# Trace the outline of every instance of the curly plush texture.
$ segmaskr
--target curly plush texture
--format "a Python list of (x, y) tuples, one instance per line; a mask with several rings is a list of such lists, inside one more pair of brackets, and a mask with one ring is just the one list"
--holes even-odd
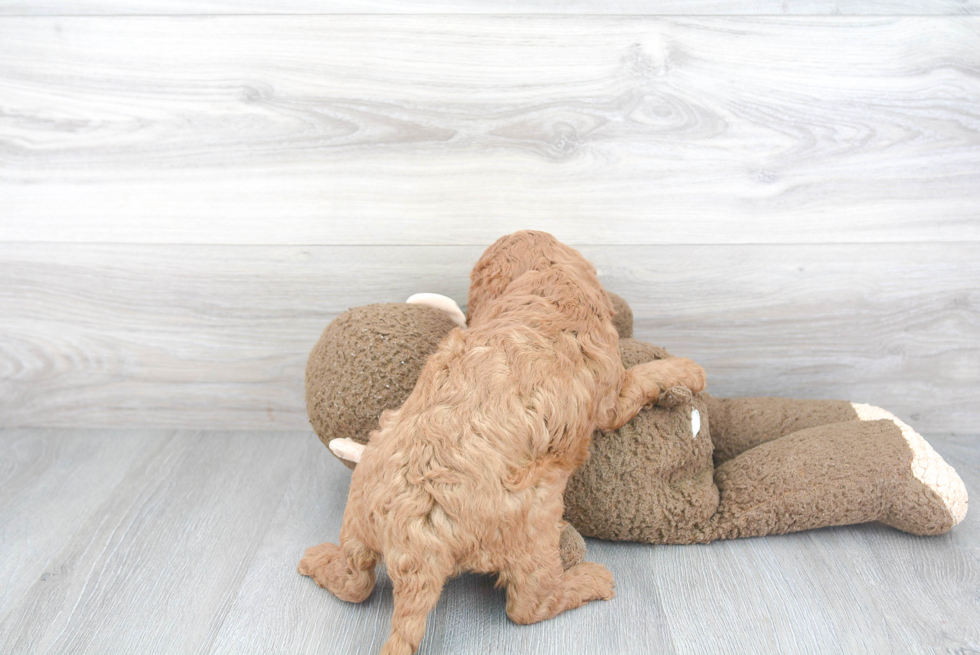
[[(913, 453), (897, 424), (890, 420), (858, 420), (811, 427), (781, 436), (750, 449), (727, 461), (717, 468), (715, 475), (721, 498), (717, 513), (694, 540), (706, 542), (715, 539), (769, 535), (829, 526), (879, 521), (907, 532), (922, 535), (943, 534), (958, 522), (950, 513), (937, 492), (913, 476)], [(940, 458), (931, 464), (948, 467)]]
[(398, 410), (385, 412), (354, 470), (338, 548), (322, 545), (310, 550), (299, 569), (336, 594), (359, 600), (373, 587), (373, 566), (382, 555), (393, 583), (395, 606), (391, 636), (382, 653), (414, 653), (424, 632), (426, 615), (436, 604), (446, 578), (463, 571), (498, 573), (498, 582), (507, 588), (507, 613), (516, 623), (534, 623), (592, 600), (613, 597), (613, 575), (601, 565), (585, 561), (563, 572), (560, 554), (562, 497), (569, 475), (586, 460), (591, 434), (598, 429), (617, 429), (671, 386), (686, 386), (697, 392), (704, 388), (704, 371), (690, 360), (676, 358), (651, 361), (626, 370), (621, 359), (611, 303), (596, 278), (594, 267), (574, 250), (539, 232), (518, 232), (494, 243), (472, 269), (467, 330), (453, 329), (427, 361), (412, 392)]
[[(564, 250), (525, 258), (508, 248), (515, 234), (491, 247), (474, 269), (467, 332), (462, 332), (436, 310), (405, 320), (403, 304), (354, 309), (326, 330), (311, 359), (307, 379), (312, 421), (334, 452), (364, 455), (354, 474), (339, 547), (328, 543), (309, 549), (298, 569), (345, 600), (363, 601), (374, 587), (374, 565), (384, 555), (396, 595), (392, 636), (383, 653), (412, 653), (424, 631), (425, 615), (437, 601), (445, 577), (464, 570), (500, 573), (499, 584), (508, 586), (508, 614), (517, 622), (535, 622), (595, 598), (612, 597), (612, 577), (602, 566), (584, 561), (584, 541), (572, 525), (588, 536), (655, 543), (692, 543), (878, 520), (915, 535), (943, 534), (967, 512), (967, 494), (958, 475), (913, 429), (882, 408), (843, 401), (713, 397), (696, 393), (703, 385), (703, 370), (658, 348), (624, 337), (632, 332), (632, 313), (611, 309), (623, 300), (592, 288), (569, 302), (568, 289), (595, 284), (591, 266)], [(358, 400), (350, 372), (376, 380), (372, 397)], [(573, 283), (548, 274), (571, 263)], [(379, 410), (401, 408), (383, 413), (380, 428), (367, 437)], [(418, 374), (406, 366), (429, 358)]]
[(762, 397), (748, 399), (744, 398), (718, 398), (706, 396), (712, 424), (712, 431), (715, 448), (714, 457), (716, 466), (742, 453), (781, 436), (809, 428), (855, 420), (857, 416), (850, 402), (838, 400), (804, 400)]
[(587, 551), (586, 545), (584, 539), (572, 525), (566, 524), (561, 529), (559, 544), (559, 553), (563, 569), (567, 570), (583, 562)]
[(883, 420), (891, 423), (898, 428), (912, 454), (912, 458), (910, 466), (913, 477), (939, 497), (948, 513), (953, 525), (962, 521), (965, 517), (968, 507), (968, 500), (965, 486), (955, 470), (945, 462), (939, 454), (911, 427), (883, 408), (867, 404), (850, 403), (861, 421), (876, 421)]
[[(588, 536), (656, 543), (688, 543), (774, 533), (876, 519), (915, 534), (940, 534), (961, 521), (967, 511), (967, 492), (957, 474), (914, 430), (883, 409), (846, 401), (773, 398), (719, 398), (703, 394), (696, 398), (683, 386), (666, 389), (653, 409), (645, 410), (618, 431), (593, 435), (590, 460), (571, 478), (565, 493), (565, 517)], [(623, 337), (619, 346), (625, 366), (671, 357), (664, 349)], [(407, 376), (392, 385), (390, 409), (410, 392), (415, 380)], [(890, 421), (893, 428), (871, 431), (856, 421)], [(834, 477), (845, 470), (874, 484), (852, 486), (854, 479)], [(905, 480), (899, 486), (880, 483), (882, 474)], [(713, 449), (714, 475), (705, 452), (710, 442)], [(436, 348), (434, 339), (414, 350), (427, 357), (424, 347)], [(633, 328), (628, 322), (616, 328), (624, 335)], [(622, 300), (609, 293), (613, 305)], [(697, 434), (695, 441), (680, 437)], [(366, 443), (363, 433), (354, 437)], [(905, 443), (892, 439), (898, 433)]]
[[(642, 410), (634, 419), (616, 431), (594, 435), (589, 459), (570, 479), (565, 492), (565, 518), (585, 536), (608, 539), (650, 542), (680, 542), (697, 540), (698, 530), (715, 514), (719, 500), (718, 490), (713, 481), (712, 442), (707, 422), (703, 420), (697, 435), (693, 435), (691, 413), (695, 410), (707, 417), (706, 401), (689, 393), (668, 407), (661, 403), (654, 407)], [(632, 339), (621, 339), (620, 344), (621, 356), (625, 366), (672, 358), (666, 350)]]
[[(424, 305), (399, 303), (385, 303), (353, 308), (340, 315), (326, 327), (310, 355), (306, 369), (306, 404), (311, 425), (323, 443), (329, 445), (330, 440), (348, 438), (366, 445), (370, 432), (378, 428), (378, 418), (385, 409), (396, 409), (404, 402), (415, 385), (427, 358), (456, 325), (445, 313)], [(353, 463), (339, 457), (347, 467), (353, 468)]]

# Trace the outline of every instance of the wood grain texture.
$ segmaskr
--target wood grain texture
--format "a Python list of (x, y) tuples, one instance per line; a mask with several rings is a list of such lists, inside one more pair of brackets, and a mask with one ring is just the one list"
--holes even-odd
[(502, 233), (528, 226), (562, 233), (573, 244), (918, 242), (980, 240), (980, 17), (825, 17), (685, 18), (566, 16), (341, 16), (0, 18), (0, 197), (4, 202), (1, 241), (286, 244), (486, 244)]
[[(18, 572), (35, 578), (23, 594), (0, 602), (0, 648), (5, 652), (57, 653), (143, 652), (372, 654), (387, 638), (392, 607), (390, 582), (380, 567), (378, 588), (364, 605), (345, 604), (294, 571), (304, 547), (337, 537), (351, 474), (309, 433), (24, 430), (0, 430), (0, 454), (27, 440), (88, 475), (101, 466), (106, 442), (128, 443), (128, 460), (119, 464), (110, 493), (48, 484), (43, 476), (0, 477), (0, 516), (12, 515), (11, 489), (41, 508), (71, 503), (85, 518), (68, 529), (19, 516), (11, 523), (23, 536), (0, 540), (0, 562), (19, 561)], [(504, 594), (489, 576), (465, 575), (450, 581), (431, 617), (420, 654), (514, 652), (548, 655), (645, 655), (649, 653), (825, 653), (970, 652), (980, 648), (980, 519), (973, 511), (950, 533), (940, 537), (917, 537), (874, 524), (693, 546), (656, 546), (588, 540), (588, 559), (609, 565), (618, 579), (615, 600), (595, 603), (534, 626), (519, 626), (506, 619)], [(975, 434), (958, 437), (929, 437), (932, 444), (958, 470), (971, 492), (980, 488), (980, 441)], [(51, 543), (56, 535), (61, 544), (46, 562), (45, 575), (23, 569), (29, 541)]]
[(204, 2), (192, 0), (44, 0), (6, 0), (0, 7), (0, 16), (25, 15), (93, 15), (296, 14), (343, 14), (347, 13), (386, 14), (569, 14), (690, 15), (956, 15), (980, 13), (980, 4), (975, 0), (812, 0), (787, 2), (783, 0), (658, 0), (654, 2), (635, 0), (574, 0), (558, 3), (535, 0), (510, 1), (502, 0), (446, 0), (386, 2), (382, 0), (334, 0), (328, 3), (321, 0), (208, 0)]
[[(304, 373), (307, 356), (327, 323), (347, 308), (376, 302), (400, 302), (417, 291), (438, 291), (465, 303), (469, 271), (483, 247), (292, 247), (0, 244), (0, 426), (89, 426), (305, 428)], [(885, 406), (923, 432), (971, 432), (980, 420), (980, 287), (980, 262), (974, 244), (860, 244), (788, 246), (590, 246), (581, 251), (597, 265), (603, 284), (632, 303), (637, 337), (699, 361), (709, 373), (709, 390), (720, 396), (758, 395), (847, 399)]]
[(162, 441), (148, 437), (140, 462), (129, 468), (109, 498), (91, 508), (89, 517), (49, 560), (45, 573), (11, 609), (0, 626), (0, 649), (4, 652), (200, 652), (213, 638), (238, 587), (239, 578), (267, 527), (298, 458), (299, 440), (275, 433), (215, 433), (183, 432)]
[(38, 580), (44, 582), (61, 573), (57, 567), (50, 568), (51, 561), (61, 550), (66, 540), (91, 518), (92, 510), (110, 496), (126, 473), (154, 444), (165, 436), (158, 432), (151, 436), (141, 433), (108, 434), (103, 432), (92, 432), (80, 435), (67, 430), (46, 431), (30, 430), (0, 430), (0, 587), (0, 617)]

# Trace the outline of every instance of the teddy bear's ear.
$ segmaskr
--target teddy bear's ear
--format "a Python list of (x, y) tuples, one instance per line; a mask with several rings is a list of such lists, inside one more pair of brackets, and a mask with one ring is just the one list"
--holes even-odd
[(458, 325), (465, 330), (466, 326), (466, 318), (459, 306), (454, 300), (444, 295), (432, 293), (418, 293), (409, 297), (405, 302), (411, 304), (419, 304), (429, 306), (444, 312), (447, 315)]

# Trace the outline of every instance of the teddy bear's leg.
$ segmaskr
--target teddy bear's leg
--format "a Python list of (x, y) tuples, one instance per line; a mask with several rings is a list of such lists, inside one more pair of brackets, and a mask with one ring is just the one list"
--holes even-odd
[[(952, 522), (951, 527), (962, 521), (966, 514), (968, 506), (968, 495), (964, 484), (959, 476), (919, 433), (885, 409), (867, 404), (852, 403), (861, 421), (890, 423), (898, 428), (912, 453), (912, 459), (910, 466), (913, 476), (916, 480), (939, 496)], [(882, 519), (885, 523), (905, 531), (914, 532), (917, 524), (916, 510), (911, 503), (893, 503), (889, 515)]]
[(920, 436), (895, 418), (876, 420), (857, 420), (808, 428), (752, 448), (716, 468), (715, 479), (721, 498), (717, 511), (705, 531), (704, 540), (784, 533), (833, 525), (853, 524), (878, 520), (904, 531), (923, 535), (942, 534), (963, 519), (966, 511), (966, 490), (957, 474)]
[(771, 397), (719, 398), (703, 394), (708, 409), (709, 431), (714, 448), (714, 462), (718, 465), (754, 447), (803, 429), (858, 419), (858, 415), (851, 402), (835, 400), (803, 400)]

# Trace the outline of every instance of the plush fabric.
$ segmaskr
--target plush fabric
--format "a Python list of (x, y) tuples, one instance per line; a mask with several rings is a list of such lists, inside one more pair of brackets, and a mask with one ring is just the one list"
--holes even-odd
[[(338, 438), (350, 438), (359, 443), (367, 443), (369, 433), (378, 427), (378, 418), (384, 409), (397, 409), (411, 392), (428, 357), (456, 324), (446, 313), (419, 304), (387, 303), (353, 308), (340, 315), (327, 326), (310, 355), (306, 370), (306, 404), (311, 425), (324, 444)], [(353, 463), (340, 459), (352, 469)]]
[[(644, 410), (617, 431), (594, 433), (587, 462), (572, 475), (564, 493), (565, 519), (584, 536), (655, 543), (691, 543), (877, 520), (915, 534), (941, 534), (962, 520), (967, 508), (967, 494), (958, 475), (915, 431), (882, 409), (841, 400), (805, 400), (767, 397), (723, 398), (671, 389), (664, 393), (656, 406)], [(323, 442), (343, 436), (365, 444), (383, 409), (397, 409), (412, 390), (422, 363), (455, 324), (434, 309), (389, 303), (353, 309), (332, 322), (311, 355), (307, 373), (307, 395), (311, 422)], [(609, 293), (615, 311), (614, 322), (620, 335), (620, 351), (624, 366), (673, 357), (666, 350), (632, 338), (632, 313), (624, 299)], [(698, 411), (699, 433), (693, 435), (692, 412)]]

